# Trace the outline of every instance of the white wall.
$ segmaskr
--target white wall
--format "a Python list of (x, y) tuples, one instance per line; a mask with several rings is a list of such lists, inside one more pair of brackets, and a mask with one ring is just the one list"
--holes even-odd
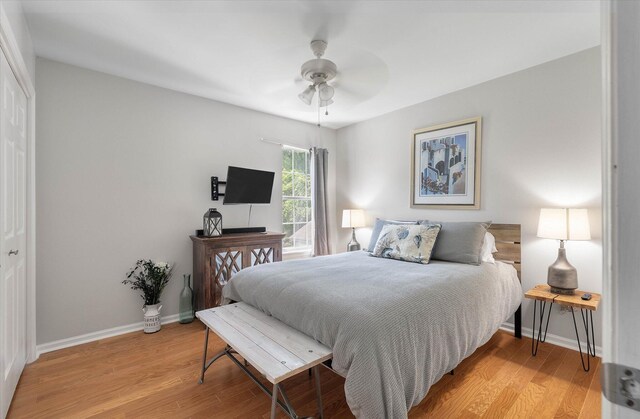
[(2, 15), (2, 24), (5, 24), (4, 16), (6, 19), (6, 24), (10, 27), (31, 78), (32, 83), (35, 79), (35, 56), (34, 49), (30, 34), (20, 1), (10, 0), (4, 0), (0, 2), (0, 15)]
[[(600, 292), (602, 286), (601, 191), (601, 90), (600, 49), (594, 48), (409, 107), (377, 118), (340, 129), (337, 136), (338, 165), (337, 214), (344, 208), (358, 207), (366, 210), (371, 223), (375, 217), (402, 219), (465, 220), (492, 220), (497, 223), (520, 223), (522, 227), (522, 279), (524, 290), (546, 281), (547, 267), (555, 260), (558, 244), (554, 241), (536, 238), (537, 219), (541, 207), (585, 207), (589, 209), (593, 241), (567, 243), (568, 259), (578, 268), (580, 288)], [(410, 192), (411, 132), (415, 129), (476, 116), (483, 117), (481, 210), (423, 210), (409, 208)], [(548, 332), (572, 339), (575, 335), (570, 315), (561, 317), (556, 310)], [(533, 305), (526, 301), (523, 305), (523, 327), (531, 327)], [(337, 246), (340, 251), (349, 240), (347, 229), (339, 229)], [(362, 229), (358, 231), (359, 242), (368, 244), (370, 229)], [(601, 331), (599, 312), (594, 318), (598, 336)]]
[[(176, 263), (175, 275), (162, 297), (164, 315), (177, 314), (178, 296), (182, 287), (182, 273), (192, 273), (192, 253), (189, 235), (202, 226), (202, 216), (208, 207), (217, 207), (223, 215), (223, 224), (228, 227), (246, 225), (249, 206), (225, 206), (210, 199), (209, 177), (215, 175), (224, 180), (227, 166), (232, 165), (277, 171), (272, 205), (253, 207), (252, 225), (266, 225), (269, 230), (281, 231), (280, 192), (281, 150), (279, 146), (258, 142), (260, 136), (288, 141), (302, 147), (317, 145), (330, 149), (329, 184), (330, 215), (335, 214), (335, 131), (164, 89), (44, 59), (37, 59), (37, 227), (38, 231), (37, 292), (37, 340), (39, 344), (141, 321), (141, 298), (119, 282), (138, 258), (155, 258)], [(335, 232), (335, 218), (331, 217), (331, 230)]]
[[(640, 127), (640, 80), (638, 76), (640, 69), (640, 2), (605, 2), (602, 9), (604, 77), (605, 122), (604, 126), (605, 226), (605, 269), (604, 288), (609, 303), (604, 309), (603, 364), (623, 366), (640, 370), (640, 284), (638, 280), (640, 265), (638, 235), (640, 231), (640, 222), (638, 215), (640, 200), (638, 181), (640, 170), (636, 160), (640, 153), (638, 134)], [(618, 396), (619, 392), (614, 383), (620, 378), (615, 367), (603, 368), (604, 393), (608, 396), (602, 398), (602, 418), (639, 419), (640, 413), (625, 404), (626, 398)], [(609, 400), (610, 396), (619, 403), (615, 404)]]

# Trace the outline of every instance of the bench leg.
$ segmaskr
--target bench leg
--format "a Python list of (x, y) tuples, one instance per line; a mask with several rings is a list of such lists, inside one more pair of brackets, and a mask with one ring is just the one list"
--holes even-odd
[(286, 413), (291, 417), (295, 419), (297, 416), (289, 399), (283, 385), (279, 383), (278, 387), (282, 396), (284, 403), (286, 407), (285, 413)]
[[(216, 355), (207, 362), (206, 357), (208, 338), (208, 332), (205, 336), (205, 344), (204, 349), (205, 353), (203, 357), (203, 366), (200, 381), (201, 385), (204, 378), (204, 374), (210, 365), (218, 359), (226, 355), (236, 365), (266, 394), (271, 397), (271, 419), (275, 418), (277, 407), (279, 406), (287, 416), (293, 419), (299, 419), (287, 395), (284, 388), (281, 384), (274, 384), (271, 392), (248, 368), (243, 365), (246, 360), (243, 362), (232, 355), (237, 352), (227, 345), (224, 350)], [(316, 393), (319, 413), (319, 417), (323, 419), (323, 411), (319, 372), (319, 367), (317, 364), (313, 369), (315, 377)], [(279, 399), (280, 394), (282, 397), (282, 403)]]
[(317, 365), (313, 367), (315, 379), (316, 394), (317, 400), (318, 414), (320, 419), (324, 419), (323, 412), (323, 407), (321, 390), (320, 375), (319, 366)]
[(205, 371), (206, 371), (206, 367), (207, 351), (208, 347), (209, 329), (208, 327), (205, 327), (205, 335), (204, 348), (202, 365), (201, 376), (199, 382), (201, 384), (203, 383)]
[(278, 399), (278, 392), (279, 388), (278, 384), (273, 384), (272, 397), (271, 410), (270, 417), (271, 419), (275, 419), (276, 417), (276, 411)]

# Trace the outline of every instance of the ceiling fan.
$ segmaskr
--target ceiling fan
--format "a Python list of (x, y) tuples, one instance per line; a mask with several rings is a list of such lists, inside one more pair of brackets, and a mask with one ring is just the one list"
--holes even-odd
[[(262, 63), (261, 71), (254, 71), (254, 65), (249, 69), (251, 92), (256, 93), (276, 106), (292, 110), (310, 120), (304, 113), (309, 112), (317, 113), (317, 122), (330, 106), (335, 114), (352, 112), (356, 107), (373, 98), (386, 86), (389, 78), (388, 67), (382, 59), (365, 48), (369, 46), (358, 46), (347, 43), (333, 42), (330, 54), (333, 61), (324, 58), (327, 45), (326, 39), (318, 36), (310, 43), (305, 41), (298, 43), (293, 39), (291, 46), (266, 51)], [(301, 57), (309, 56), (308, 47), (316, 57), (306, 62)], [(339, 71), (336, 65), (337, 61), (340, 65)], [(290, 74), (293, 66), (294, 74)], [(300, 68), (300, 61), (304, 62)]]
[(336, 89), (327, 83), (336, 77), (337, 72), (337, 68), (336, 64), (329, 60), (322, 58), (327, 47), (327, 42), (320, 40), (313, 40), (310, 44), (311, 49), (316, 58), (308, 61), (303, 64), (301, 68), (301, 75), (303, 79), (311, 83), (305, 90), (298, 95), (299, 99), (307, 105), (311, 105), (314, 96), (317, 91), (318, 94), (318, 108), (325, 107), (325, 108), (334, 103), (333, 99)]

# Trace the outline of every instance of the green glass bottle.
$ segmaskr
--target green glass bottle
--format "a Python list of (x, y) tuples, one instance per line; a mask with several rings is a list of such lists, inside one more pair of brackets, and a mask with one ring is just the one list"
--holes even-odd
[(191, 274), (184, 274), (184, 287), (180, 295), (179, 306), (179, 322), (183, 324), (191, 323), (194, 319), (193, 298), (193, 292), (190, 286)]

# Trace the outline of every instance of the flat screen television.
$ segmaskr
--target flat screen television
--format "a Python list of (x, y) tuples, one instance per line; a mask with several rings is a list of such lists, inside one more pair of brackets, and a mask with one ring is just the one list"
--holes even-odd
[(228, 169), (223, 204), (270, 204), (272, 192), (275, 172), (265, 171), (229, 166)]

